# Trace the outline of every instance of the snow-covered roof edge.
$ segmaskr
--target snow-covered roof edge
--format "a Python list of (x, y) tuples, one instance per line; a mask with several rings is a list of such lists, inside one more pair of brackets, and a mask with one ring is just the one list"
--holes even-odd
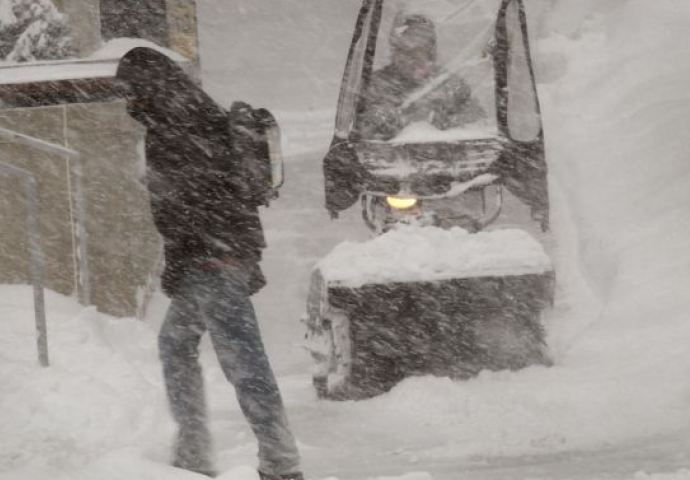
[(126, 53), (135, 48), (140, 47), (145, 47), (153, 49), (162, 53), (174, 61), (182, 63), (191, 61), (179, 53), (170, 49), (158, 45), (150, 41), (136, 38), (118, 38), (105, 43), (100, 49), (87, 58), (92, 60), (103, 59), (121, 59)]
[(110, 78), (115, 76), (120, 59), (129, 51), (138, 47), (145, 47), (154, 49), (164, 54), (173, 60), (180, 63), (189, 63), (188, 59), (175, 51), (159, 46), (152, 42), (141, 39), (121, 38), (112, 40), (103, 45), (103, 47), (90, 56), (82, 59), (73, 59), (53, 61), (16, 63), (10, 62), (0, 62), (0, 85), (31, 83), (96, 78)]

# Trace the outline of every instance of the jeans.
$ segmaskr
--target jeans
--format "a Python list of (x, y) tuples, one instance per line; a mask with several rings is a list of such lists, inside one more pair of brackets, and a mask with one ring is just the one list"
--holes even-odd
[(159, 336), (159, 347), (167, 392), (173, 416), (179, 428), (175, 453), (176, 466), (199, 472), (212, 472), (210, 435), (208, 431), (202, 372), (199, 362), (199, 343), (204, 332), (208, 331), (220, 365), (228, 381), (234, 386), (238, 402), (258, 441), (259, 447), (259, 470), (268, 474), (280, 475), (299, 471), (300, 460), (294, 437), (291, 432), (279, 390), (264, 348), (248, 289), (248, 269), (239, 263), (206, 270), (196, 269), (187, 275), (176, 298), (172, 300)]

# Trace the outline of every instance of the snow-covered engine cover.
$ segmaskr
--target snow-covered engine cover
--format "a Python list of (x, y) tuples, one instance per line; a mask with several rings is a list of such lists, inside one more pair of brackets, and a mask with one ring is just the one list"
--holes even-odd
[(524, 230), (508, 229), (471, 233), (459, 228), (447, 230), (433, 227), (402, 226), (363, 243), (345, 242), (339, 245), (316, 265), (327, 285), (355, 288), (365, 285), (399, 282), (431, 281), (492, 276), (506, 276), (548, 273), (553, 270), (552, 264), (542, 245)]

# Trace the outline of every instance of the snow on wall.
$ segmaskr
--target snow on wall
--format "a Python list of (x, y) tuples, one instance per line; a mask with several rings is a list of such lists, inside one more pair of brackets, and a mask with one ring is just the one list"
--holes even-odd
[(0, 3), (0, 28), (5, 28), (12, 25), (16, 24), (17, 18), (15, 14), (14, 14), (12, 2), (6, 0), (2, 0)]
[[(639, 305), (644, 305), (647, 311), (682, 304), (682, 292), (688, 285), (687, 267), (689, 259), (683, 240), (690, 232), (690, 219), (685, 211), (690, 203), (690, 170), (687, 166), (690, 141), (685, 120), (690, 112), (690, 97), (687, 86), (690, 76), (690, 54), (683, 39), (689, 37), (682, 19), (690, 13), (690, 5), (682, 1), (664, 0), (650, 4), (641, 0), (634, 0), (581, 30), (579, 40), (555, 39), (570, 60), (565, 76), (548, 90), (551, 96), (545, 114), (550, 127), (549, 148), (553, 178), (566, 195), (578, 233), (582, 272), (599, 298), (612, 310), (638, 311), (627, 321), (640, 317)], [(631, 302), (632, 291), (643, 296)], [(633, 43), (642, 37), (645, 42)]]
[(38, 62), (0, 62), (0, 85), (67, 80), (98, 78), (113, 78), (116, 74), (119, 60), (129, 51), (138, 47), (152, 48), (166, 55), (173, 60), (183, 64), (188, 60), (178, 53), (142, 39), (121, 38), (109, 41), (100, 49), (85, 59), (79, 59)]

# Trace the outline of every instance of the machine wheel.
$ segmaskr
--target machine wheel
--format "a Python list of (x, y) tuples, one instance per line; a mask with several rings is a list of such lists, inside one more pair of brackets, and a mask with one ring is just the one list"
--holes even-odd
[(339, 399), (345, 395), (351, 375), (351, 342), (349, 332), (349, 320), (343, 312), (333, 312), (324, 320), (321, 330), (318, 334), (321, 354), (318, 358), (314, 356), (316, 363), (313, 379), (313, 384), (318, 397), (324, 399)]
[(398, 380), (396, 375), (391, 375), (395, 365), (392, 360), (377, 357), (365, 350), (365, 346), (353, 344), (349, 318), (344, 312), (331, 312), (319, 332), (312, 335), (320, 345), (318, 354), (312, 353), (316, 363), (313, 378), (313, 384), (318, 398), (332, 400), (356, 400), (368, 398), (381, 394), (389, 390)]
[(477, 364), (481, 368), (487, 368), (494, 371), (505, 370), (518, 370), (533, 365), (551, 365), (546, 346), (543, 329), (538, 315), (533, 317), (523, 316), (489, 316), (472, 323), (470, 330), (475, 348)]

